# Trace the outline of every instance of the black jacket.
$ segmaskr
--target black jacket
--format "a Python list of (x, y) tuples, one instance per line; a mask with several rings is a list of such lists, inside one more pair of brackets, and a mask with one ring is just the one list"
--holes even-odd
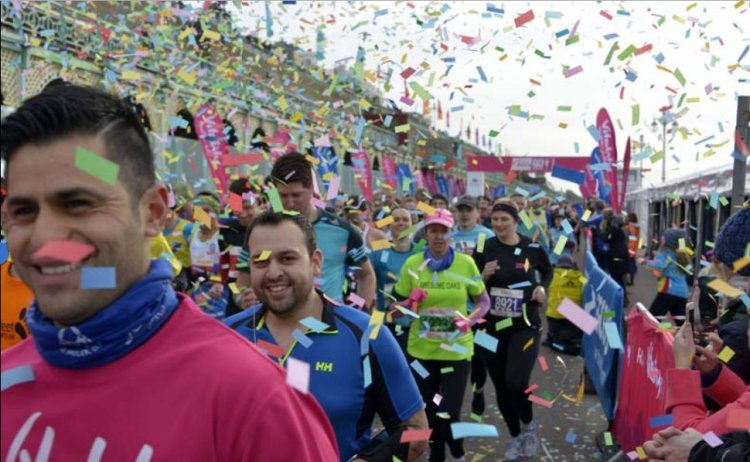
[(702, 440), (692, 448), (688, 460), (690, 462), (745, 462), (750, 461), (750, 434), (747, 430), (724, 435), (721, 437), (723, 444), (716, 447), (711, 447), (707, 442)]

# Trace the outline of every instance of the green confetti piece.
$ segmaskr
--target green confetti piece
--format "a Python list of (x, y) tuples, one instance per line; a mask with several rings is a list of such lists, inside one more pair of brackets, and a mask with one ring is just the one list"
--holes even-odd
[(661, 322), (660, 321), (659, 326), (661, 329), (668, 329), (673, 327), (672, 323), (670, 322)]
[(636, 104), (632, 106), (631, 111), (631, 125), (636, 127), (639, 123), (640, 119), (640, 108), (639, 104)]
[(409, 235), (417, 231), (419, 224), (416, 224), (411, 226), (399, 234), (398, 239), (403, 239)]
[(562, 106), (562, 105), (557, 107), (557, 111), (562, 112), (570, 112), (572, 108), (572, 106)]
[(574, 44), (578, 42), (580, 38), (579, 33), (568, 39), (566, 39), (565, 44), (567, 46)]
[(527, 229), (531, 229), (533, 226), (533, 224), (531, 220), (528, 216), (525, 210), (523, 210), (519, 212), (519, 216)]
[(470, 419), (480, 423), (483, 422), (482, 416), (479, 415), (474, 413), (471, 413), (470, 415)]
[(507, 318), (497, 322), (495, 326), (496, 331), (499, 331), (512, 326), (513, 323), (512, 318)]
[(618, 45), (618, 42), (615, 42), (611, 47), (608, 53), (604, 63), (605, 66), (609, 65), (616, 49)]
[(270, 203), (273, 211), (278, 213), (284, 211), (284, 207), (277, 189), (275, 188), (270, 188), (266, 193)]
[(114, 186), (117, 182), (120, 166), (117, 164), (105, 158), (82, 147), (77, 147), (75, 157), (75, 167), (82, 171), (91, 175), (112, 186)]
[(714, 242), (712, 241), (705, 241), (704, 244), (705, 246), (710, 248), (714, 248)]
[(612, 446), (613, 444), (612, 436), (610, 432), (604, 432), (604, 437), (605, 445), (608, 446)]
[(602, 313), (601, 317), (604, 319), (610, 319), (614, 318), (616, 314), (614, 311), (613, 311), (610, 310), (602, 312)]
[(446, 368), (441, 368), (440, 371), (442, 374), (446, 374), (454, 372), (454, 368), (452, 367), (444, 367)]
[(679, 69), (680, 68), (675, 68), (673, 74), (680, 84), (680, 85), (684, 87), (686, 83), (686, 79), (685, 78)]
[(657, 21), (657, 25), (662, 26), (666, 19), (665, 16), (663, 16)]
[(664, 155), (663, 151), (657, 151), (649, 158), (652, 163), (655, 163), (662, 159), (663, 155)]
[(633, 44), (631, 44), (621, 52), (618, 56), (618, 60), (622, 61), (626, 59), (632, 55), (635, 52), (636, 48)]
[(678, 102), (677, 107), (679, 108), (683, 103), (684, 102), (687, 95), (686, 93), (683, 93), (679, 99)]
[(421, 99), (426, 101), (431, 99), (430, 95), (419, 83), (415, 82), (410, 82), (409, 85), (414, 92), (415, 95)]
[(720, 197), (719, 198), (719, 202), (723, 205), (721, 206), (725, 206), (729, 204), (729, 202), (726, 197), (722, 196)]
[(495, 130), (490, 130), (488, 136), (492, 138), (496, 137), (499, 133), (499, 131)]

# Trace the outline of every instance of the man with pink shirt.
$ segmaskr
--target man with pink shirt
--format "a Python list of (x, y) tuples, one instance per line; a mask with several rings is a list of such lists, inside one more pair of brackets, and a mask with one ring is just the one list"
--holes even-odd
[(149, 260), (149, 240), (161, 232), (168, 212), (166, 188), (156, 184), (151, 146), (135, 114), (116, 98), (93, 89), (71, 85), (55, 88), (30, 99), (2, 122), (0, 141), (8, 172), (8, 197), (3, 208), (3, 224), (17, 271), (37, 297), (26, 317), (32, 337), (2, 353), (0, 449), (3, 460), (55, 460), (304, 461), (338, 460), (335, 437), (326, 416), (311, 395), (298, 393), (286, 384), (284, 372), (247, 341), (206, 315), (187, 297), (172, 291), (170, 266), (163, 260)]

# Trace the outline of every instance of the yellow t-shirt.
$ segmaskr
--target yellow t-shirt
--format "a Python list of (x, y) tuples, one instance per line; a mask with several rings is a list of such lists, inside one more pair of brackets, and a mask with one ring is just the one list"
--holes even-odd
[(470, 295), (474, 297), (479, 296), (486, 288), (473, 258), (456, 251), (450, 268), (435, 273), (426, 266), (422, 268), (425, 256), (421, 252), (408, 258), (403, 266), (394, 290), (401, 296), (407, 297), (416, 286), (427, 291), (427, 298), (420, 303), (418, 313), (420, 318), (413, 321), (410, 328), (408, 342), (408, 353), (417, 359), (432, 360), (462, 360), (470, 358), (473, 353), (473, 334), (471, 330), (460, 335), (453, 322), (457, 311), (463, 315), (467, 316), (467, 302)]
[(19, 279), (14, 277), (10, 274), (10, 268), (12, 263), (9, 261), (2, 264), (0, 270), (0, 283), (1, 331), (2, 336), (1, 349), (4, 350), (31, 336), (25, 320), (27, 310), (34, 298), (33, 293), (27, 285)]
[(171, 264), (173, 275), (175, 276), (179, 275), (182, 270), (182, 266), (179, 260), (175, 256), (170, 247), (165, 237), (161, 235), (157, 235), (159, 236), (152, 238), (150, 252), (152, 258), (163, 258)]

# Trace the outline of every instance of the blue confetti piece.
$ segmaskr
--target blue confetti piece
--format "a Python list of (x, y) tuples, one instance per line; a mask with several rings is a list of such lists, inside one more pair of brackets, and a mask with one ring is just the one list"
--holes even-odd
[(673, 418), (672, 414), (666, 414), (664, 415), (651, 417), (649, 423), (650, 421), (650, 427), (652, 428), (671, 425), (673, 422)]
[(603, 36), (605, 40), (610, 40), (618, 37), (620, 35), (616, 33), (611, 33)]
[(492, 336), (480, 330), (478, 330), (474, 335), (474, 343), (492, 352), (496, 352), (498, 345), (499, 341)]
[(176, 116), (170, 116), (169, 118), (169, 122), (170, 128), (178, 127), (184, 129), (188, 128), (189, 122), (184, 119), (180, 117)]
[(604, 322), (603, 324), (605, 332), (610, 348), (620, 350), (624, 350), (621, 338), (615, 323), (610, 321), (611, 322)]
[(322, 332), (329, 329), (329, 325), (314, 318), (314, 317), (310, 316), (300, 321), (300, 324), (315, 332)]
[(390, 127), (392, 122), (393, 118), (391, 115), (387, 115), (384, 120), (383, 124), (386, 128)]
[(368, 354), (363, 360), (363, 386), (365, 389), (371, 385), (372, 381), (372, 375), (370, 362)]
[(477, 70), (479, 74), (482, 81), (486, 82), (488, 81), (486, 76), (481, 66), (477, 66)]
[(301, 345), (305, 348), (309, 348), (312, 344), (314, 342), (301, 331), (299, 329), (295, 329), (292, 333), (293, 338)]
[(380, 9), (374, 13), (374, 16), (375, 18), (383, 16), (388, 14), (390, 10), (386, 9)]
[(517, 247), (514, 251), (514, 255), (516, 255), (517, 256), (521, 254), (521, 249)]
[(23, 383), (30, 382), (35, 380), (35, 375), (31, 365), (22, 365), (2, 372), (0, 375), (0, 391), (5, 391), (11, 387)]
[(362, 336), (360, 340), (360, 355), (363, 356), (367, 355), (369, 348), (369, 341), (370, 341), (369, 337), (373, 330), (376, 326), (376, 324), (368, 324), (368, 325)]
[(384, 264), (386, 264), (388, 260), (389, 256), (389, 252), (387, 251), (385, 251), (381, 253), (380, 262)]
[(429, 373), (419, 361), (415, 359), (410, 364), (410, 365), (423, 379), (428, 377), (430, 375)]
[(531, 282), (527, 280), (528, 281), (524, 281), (517, 283), (509, 285), (508, 286), (509, 289), (515, 289), (527, 287), (531, 286), (532, 284)]
[(469, 349), (459, 344), (452, 344), (451, 347), (452, 351), (459, 354), (467, 354), (469, 351)]
[(587, 129), (595, 141), (599, 142), (601, 138), (601, 136), (598, 130), (595, 125), (590, 125)]
[(654, 58), (658, 64), (660, 64), (664, 61), (665, 57), (664, 57), (663, 53), (659, 53), (659, 54), (654, 57)]
[(98, 289), (111, 289), (116, 287), (116, 267), (91, 267), (85, 266), (81, 268), (81, 284), (80, 288), (85, 290)]
[(486, 7), (486, 11), (492, 13), (500, 14), (504, 14), (504, 9), (495, 6), (491, 3), (487, 3)]
[(585, 181), (585, 174), (581, 172), (571, 169), (555, 165), (553, 165), (551, 173), (553, 177), (568, 181), (580, 185)]
[(568, 431), (565, 438), (565, 441), (571, 444), (575, 443), (577, 436), (576, 434), (572, 429)]
[(743, 293), (740, 297), (740, 299), (747, 308), (750, 308), (750, 297), (747, 293)]
[(572, 234), (573, 230), (573, 229), (568, 220), (569, 219), (564, 219), (564, 220), (561, 224), (562, 227), (566, 235), (568, 235)]
[(569, 34), (569, 29), (566, 28), (554, 34), (558, 38)]
[(750, 50), (750, 45), (746, 45), (746, 46), (740, 56), (737, 61), (737, 63), (739, 63), (743, 60)]
[(4, 264), (7, 260), (9, 255), (9, 251), (7, 246), (5, 242), (4, 241), (0, 241), (0, 264)]
[(451, 423), (451, 432), (454, 439), (459, 439), (467, 437), (499, 437), (498, 429), (495, 426), (488, 424), (471, 423), (461, 422)]

